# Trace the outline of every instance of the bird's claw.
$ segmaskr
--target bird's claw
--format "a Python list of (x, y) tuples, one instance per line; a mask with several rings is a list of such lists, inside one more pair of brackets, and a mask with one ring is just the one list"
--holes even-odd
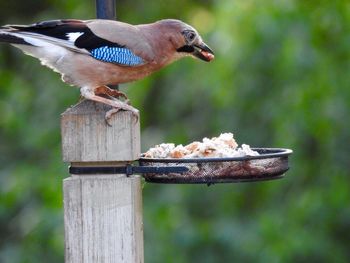
[(112, 126), (111, 121), (112, 116), (117, 113), (121, 110), (128, 111), (130, 111), (135, 118), (135, 122), (137, 122), (139, 119), (139, 111), (135, 108), (131, 106), (127, 107), (117, 107), (113, 108), (110, 110), (106, 112), (105, 117), (106, 124), (109, 126)]
[(116, 114), (119, 110), (120, 112), (120, 108), (114, 108), (106, 112), (105, 117), (106, 124), (111, 127), (112, 125), (110, 121), (111, 121), (111, 119), (112, 115)]

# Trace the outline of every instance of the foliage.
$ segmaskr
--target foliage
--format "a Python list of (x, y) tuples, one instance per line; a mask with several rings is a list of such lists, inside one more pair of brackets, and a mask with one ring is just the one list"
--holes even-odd
[[(155, 143), (166, 142), (185, 143), (229, 131), (234, 132), (238, 142), (263, 147), (283, 147), (295, 150), (291, 160), (291, 168), (284, 180), (263, 183), (207, 186), (197, 185), (144, 185), (145, 262), (203, 262), (347, 262), (350, 257), (350, 222), (349, 146), (350, 82), (349, 70), (350, 56), (349, 46), (350, 6), (347, 1), (259, 1), (249, 0), (196, 1), (117, 1), (118, 16), (120, 20), (137, 24), (168, 17), (178, 18), (193, 24), (216, 52), (216, 60), (209, 64), (188, 59), (176, 63), (144, 80), (122, 86), (136, 107), (141, 110), (143, 151)], [(67, 174), (66, 164), (61, 162), (59, 121), (61, 111), (78, 100), (79, 91), (62, 83), (57, 74), (43, 68), (33, 59), (8, 46), (0, 45), (0, 52), (0, 166), (0, 262), (63, 262), (62, 180)], [(28, 0), (23, 2), (0, 1), (0, 23), (30, 23), (40, 20), (62, 17), (94, 18), (94, 3), (83, 1)]]

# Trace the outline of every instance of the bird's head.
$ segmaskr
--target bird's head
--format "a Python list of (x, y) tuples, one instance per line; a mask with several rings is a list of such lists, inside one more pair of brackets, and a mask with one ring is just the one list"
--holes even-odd
[(205, 61), (208, 62), (214, 59), (214, 53), (210, 47), (206, 44), (204, 42), (201, 37), (195, 29), (189, 25), (179, 20), (171, 19), (167, 19), (157, 22), (166, 28), (166, 34), (171, 42), (175, 50), (181, 55), (190, 55)]

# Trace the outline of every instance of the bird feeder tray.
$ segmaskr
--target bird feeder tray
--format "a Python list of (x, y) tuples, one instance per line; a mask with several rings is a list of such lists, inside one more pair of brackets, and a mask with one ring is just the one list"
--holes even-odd
[[(233, 157), (225, 158), (185, 158), (181, 159), (175, 158), (140, 158), (139, 163), (141, 167), (152, 167), (163, 168), (163, 171), (171, 171), (162, 173), (143, 173), (142, 175), (147, 182), (156, 183), (183, 184), (204, 184), (225, 183), (250, 182), (277, 179), (282, 178), (285, 172), (289, 169), (288, 160), (289, 155), (292, 154), (292, 150), (288, 149), (274, 148), (252, 148), (260, 154), (256, 156)], [(184, 170), (184, 172), (171, 172), (176, 168), (180, 170)]]

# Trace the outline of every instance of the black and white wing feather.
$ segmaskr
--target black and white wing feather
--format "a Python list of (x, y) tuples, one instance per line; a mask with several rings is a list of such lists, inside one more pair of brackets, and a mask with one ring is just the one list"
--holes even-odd
[(91, 29), (87, 25), (86, 21), (69, 19), (65, 20), (54, 20), (41, 22), (27, 26), (17, 25), (10, 25), (0, 28), (0, 41), (20, 45), (30, 45), (44, 48), (49, 44), (65, 48), (74, 52), (80, 53), (91, 56), (96, 59), (104, 62), (117, 64), (124, 66), (139, 66), (147, 63), (147, 60), (138, 55), (135, 54), (132, 49), (124, 45), (110, 41), (104, 38), (100, 37), (93, 33)]

